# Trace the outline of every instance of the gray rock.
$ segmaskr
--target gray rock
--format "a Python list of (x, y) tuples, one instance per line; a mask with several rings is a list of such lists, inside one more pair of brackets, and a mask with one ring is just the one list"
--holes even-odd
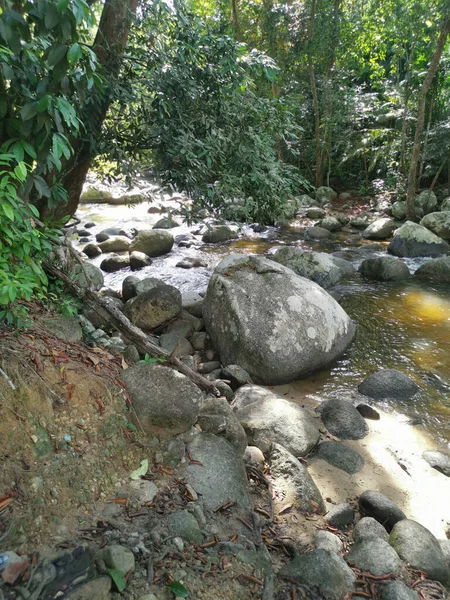
[[(319, 441), (319, 431), (314, 420), (309, 413), (297, 405), (273, 395), (268, 395), (263, 399), (236, 410), (236, 416), (246, 432), (250, 443), (259, 447), (263, 451), (274, 442), (282, 445), (296, 457), (302, 457), (309, 453)], [(245, 386), (238, 391), (251, 386)]]
[(247, 437), (245, 431), (230, 407), (226, 399), (216, 398), (207, 398), (204, 402), (198, 418), (198, 422), (203, 432), (223, 436), (238, 452), (242, 456), (247, 446)]
[(442, 202), (441, 207), (441, 211), (450, 211), (450, 197), (446, 197)]
[(105, 563), (106, 567), (112, 569), (117, 569), (125, 575), (131, 570), (134, 570), (135, 564), (135, 559), (131, 550), (121, 545), (114, 544), (109, 546), (108, 546), (101, 551), (101, 557)]
[(89, 188), (82, 193), (80, 199), (80, 203), (107, 203), (113, 198), (112, 194), (108, 191), (101, 190), (94, 188)]
[(136, 287), (140, 281), (138, 277), (131, 275), (125, 278), (122, 283), (122, 298), (124, 302), (126, 302), (137, 295)]
[(81, 341), (83, 337), (83, 333), (80, 324), (76, 318), (62, 315), (58, 315), (51, 318), (44, 318), (43, 323), (46, 330), (54, 334), (55, 336), (68, 342), (77, 343)]
[(171, 332), (160, 335), (160, 346), (164, 349), (171, 354), (176, 348), (176, 355), (180, 357), (186, 355), (190, 355), (194, 353), (194, 349), (189, 341), (175, 332)]
[(307, 587), (309, 594), (307, 597), (313, 600), (342, 600), (353, 588), (356, 577), (353, 572), (348, 566), (342, 558), (335, 553), (320, 549), (314, 551), (296, 556), (289, 564), (281, 568), (279, 575), (296, 581), (300, 584)]
[(171, 250), (174, 242), (172, 234), (165, 230), (157, 229), (159, 230), (144, 230), (139, 232), (129, 247), (130, 252), (137, 251), (142, 252), (151, 257), (155, 257), (169, 253)]
[(442, 540), (439, 542), (443, 553), (447, 563), (447, 565), (450, 570), (450, 539), (445, 539), (447, 540)]
[(199, 257), (186, 257), (186, 258), (176, 264), (176, 267), (187, 269), (203, 267), (207, 267), (207, 262), (201, 258)]
[(415, 206), (417, 214), (425, 215), (432, 212), (436, 209), (437, 205), (437, 200), (436, 195), (431, 190), (425, 190), (418, 195), (417, 195), (414, 201)]
[(346, 557), (346, 561), (360, 569), (368, 572), (375, 576), (381, 576), (392, 573), (397, 574), (401, 567), (401, 561), (394, 549), (390, 546), (388, 542), (376, 537), (361, 540), (353, 545)]
[(420, 222), (420, 224), (428, 229), (441, 238), (445, 240), (450, 240), (450, 211), (443, 211), (439, 212), (435, 212), (425, 215)]
[(326, 204), (333, 201), (337, 199), (338, 195), (332, 188), (326, 186), (322, 186), (317, 188), (315, 193), (316, 199), (320, 204)]
[(101, 262), (100, 267), (103, 271), (108, 272), (115, 272), (122, 269), (130, 267), (130, 260), (129, 255), (111, 254)]
[(369, 279), (387, 281), (391, 281), (403, 279), (410, 277), (410, 273), (407, 265), (399, 258), (391, 256), (384, 256), (382, 257), (370, 258), (363, 261), (359, 269), (361, 275)]
[(351, 524), (354, 520), (355, 512), (351, 505), (347, 503), (343, 503), (335, 506), (325, 515), (325, 519), (332, 525), (338, 527), (346, 526)]
[(170, 229), (181, 226), (179, 224), (179, 223), (174, 220), (170, 217), (165, 217), (157, 221), (153, 227), (153, 229)]
[(338, 554), (343, 550), (343, 543), (340, 538), (336, 535), (328, 531), (324, 530), (318, 530), (315, 535), (315, 541), (317, 548), (328, 551)]
[(356, 229), (361, 230), (365, 230), (370, 224), (370, 223), (369, 219), (362, 217), (355, 217), (350, 220), (350, 226)]
[(358, 387), (358, 391), (362, 394), (378, 400), (389, 398), (400, 400), (409, 399), (419, 391), (419, 387), (405, 374), (395, 369), (384, 369), (374, 373), (365, 379)]
[(320, 492), (308, 471), (304, 465), (281, 445), (274, 443), (270, 455), (270, 470), (273, 480), (272, 484), (275, 492), (279, 497), (283, 498), (283, 504), (290, 503), (301, 511), (308, 512), (324, 512), (325, 506)]
[(163, 285), (154, 288), (148, 291), (138, 295), (129, 308), (129, 319), (136, 325), (145, 331), (150, 331), (169, 321), (179, 315), (181, 311), (181, 294), (175, 287), (167, 285)]
[(425, 461), (433, 468), (442, 473), (448, 477), (450, 477), (450, 455), (439, 451), (427, 451), (422, 454)]
[(194, 331), (194, 326), (192, 321), (188, 319), (179, 318), (169, 324), (164, 332), (178, 335), (179, 337), (183, 336), (187, 338), (191, 336)]
[(207, 336), (206, 332), (195, 332), (192, 336), (190, 341), (195, 350), (200, 351), (202, 351), (206, 349), (207, 341)]
[(235, 231), (234, 231), (229, 227), (225, 225), (218, 225), (214, 226), (210, 226), (205, 232), (202, 237), (202, 241), (205, 243), (218, 243), (223, 242), (234, 239), (238, 237)]
[(66, 596), (65, 595), (66, 600), (110, 600), (110, 592), (112, 581), (110, 577), (104, 576), (84, 583), (77, 587)]
[(325, 218), (326, 214), (325, 210), (319, 207), (311, 207), (306, 210), (305, 215), (306, 218), (317, 220), (315, 219), (321, 219)]
[(340, 399), (333, 399), (320, 404), (320, 417), (330, 433), (342, 439), (356, 440), (364, 438), (368, 433), (368, 427), (364, 419), (350, 401)]
[(133, 364), (137, 363), (140, 359), (140, 356), (136, 346), (132, 345), (127, 345), (123, 351), (123, 355), (125, 359), (129, 364)]
[(151, 265), (153, 262), (149, 256), (142, 252), (136, 251), (132, 251), (129, 256), (130, 262), (130, 268), (134, 271)]
[(370, 405), (364, 404), (360, 404), (356, 406), (356, 407), (358, 411), (363, 417), (363, 418), (371, 420), (380, 420), (380, 413), (372, 407)]
[(407, 587), (403, 582), (399, 581), (391, 581), (386, 583), (383, 587), (382, 595), (380, 600), (419, 600), (419, 596), (417, 592)]
[(256, 402), (260, 402), (267, 399), (269, 401), (274, 400), (274, 394), (268, 389), (255, 385), (246, 385), (239, 388), (235, 394), (231, 405), (234, 410), (238, 410)]
[(333, 232), (339, 231), (342, 227), (342, 225), (338, 219), (332, 216), (328, 216), (321, 221), (320, 226), (321, 227), (328, 230), (328, 231)]
[(147, 594), (143, 596), (141, 596), (137, 599), (139, 600), (158, 600), (156, 596), (153, 594)]
[(213, 345), (219, 352), (223, 364), (238, 364), (248, 372), (254, 380), (268, 385), (289, 382), (326, 366), (340, 356), (353, 340), (355, 329), (354, 324), (339, 304), (318, 285), (298, 276), (289, 269), (270, 260), (256, 256), (243, 256), (235, 255), (222, 260), (219, 264), (209, 282), (203, 310), (206, 328), (211, 337)]
[(93, 243), (89, 243), (84, 247), (82, 252), (89, 258), (94, 258), (102, 254), (102, 252), (98, 246)]
[(158, 487), (151, 481), (140, 479), (139, 480), (131, 481), (128, 485), (140, 503), (152, 502), (158, 492)]
[(95, 291), (99, 291), (104, 286), (104, 276), (100, 269), (91, 263), (86, 261), (81, 265), (77, 263), (70, 267), (69, 275), (73, 281), (77, 283), (82, 287), (87, 287), (91, 286)]
[(202, 543), (203, 537), (200, 527), (195, 517), (191, 513), (186, 510), (179, 510), (170, 514), (168, 518), (168, 523), (169, 529), (172, 534), (190, 542), (193, 542), (198, 545)]
[(197, 386), (182, 374), (168, 367), (155, 364), (139, 364), (122, 371), (122, 377), (131, 396), (135, 413), (138, 420), (137, 426), (142, 426), (145, 432), (152, 435), (161, 435), (165, 437), (186, 431), (196, 422), (203, 402), (203, 395)]
[(407, 220), (399, 229), (397, 229), (392, 240), (389, 244), (387, 251), (391, 254), (402, 257), (435, 256), (446, 254), (450, 251), (450, 246), (443, 240), (421, 225)]
[(327, 229), (317, 226), (313, 226), (315, 227), (305, 228), (304, 234), (306, 239), (318, 240), (327, 239), (331, 237), (331, 232)]
[(244, 453), (244, 459), (246, 463), (252, 463), (258, 465), (261, 469), (264, 465), (265, 461), (265, 457), (263, 453), (260, 449), (255, 446), (247, 446)]
[(413, 568), (422, 570), (426, 572), (430, 578), (439, 581), (446, 586), (450, 586), (450, 571), (443, 553), (439, 542), (431, 532), (420, 524), (412, 520), (404, 519), (395, 524), (390, 535), (389, 542), (396, 551), (402, 560), (409, 563)]
[(136, 285), (136, 295), (139, 295), (161, 286), (167, 285), (163, 280), (156, 278), (152, 277), (148, 277), (139, 281)]
[(347, 265), (353, 271), (353, 267), (346, 261), (342, 261), (333, 256), (326, 253), (310, 252), (294, 247), (284, 247), (276, 251), (273, 256), (275, 261), (291, 269), (298, 275), (314, 281), (323, 288), (328, 288), (335, 285), (348, 274), (348, 270), (344, 269)]
[(356, 523), (353, 532), (353, 538), (356, 543), (365, 539), (378, 538), (386, 542), (389, 540), (389, 536), (385, 528), (375, 519), (371, 517), (364, 517)]
[(391, 211), (393, 218), (399, 221), (403, 221), (406, 217), (406, 202), (404, 201), (397, 201), (392, 204)]
[(233, 391), (225, 382), (218, 380), (219, 381), (215, 381), (215, 386), (218, 390), (221, 396), (225, 397), (230, 403), (233, 398), (233, 394), (234, 395)]
[(208, 361), (210, 362), (205, 362), (199, 365), (198, 371), (202, 374), (208, 374), (220, 368), (221, 368), (221, 366), (220, 362), (216, 361)]
[(388, 532), (392, 529), (397, 522), (406, 519), (406, 516), (401, 509), (388, 498), (378, 491), (366, 490), (359, 498), (359, 508), (361, 516), (366, 516), (374, 518), (385, 527)]
[(183, 309), (185, 310), (194, 316), (202, 319), (203, 313), (203, 305), (204, 301), (203, 297), (196, 292), (184, 292), (182, 296), (182, 301)]
[(128, 251), (131, 242), (129, 238), (125, 236), (118, 236), (114, 237), (110, 237), (109, 239), (102, 242), (98, 245), (103, 253), (118, 252)]
[(247, 488), (247, 478), (242, 457), (226, 439), (207, 433), (202, 433), (194, 438), (190, 445), (190, 453), (195, 461), (199, 461), (203, 465), (193, 464), (188, 464), (186, 468), (186, 480), (196, 491), (200, 495), (203, 502), (207, 507), (213, 509), (228, 500), (236, 501), (241, 506), (248, 508), (250, 504)]
[(253, 382), (248, 372), (243, 369), (237, 365), (229, 365), (222, 369), (222, 378), (230, 381), (231, 388), (235, 391), (240, 387), (248, 384), (252, 384)]
[(435, 282), (438, 283), (450, 283), (450, 257), (446, 256), (433, 259), (419, 267), (415, 272), (415, 276), (422, 280)]
[(350, 474), (358, 473), (364, 465), (364, 459), (360, 454), (351, 448), (340, 442), (326, 441), (318, 445), (316, 457), (326, 461), (330, 464)]
[(366, 239), (384, 240), (390, 237), (392, 233), (397, 227), (392, 219), (388, 218), (382, 218), (378, 219), (369, 225), (362, 233), (362, 237)]

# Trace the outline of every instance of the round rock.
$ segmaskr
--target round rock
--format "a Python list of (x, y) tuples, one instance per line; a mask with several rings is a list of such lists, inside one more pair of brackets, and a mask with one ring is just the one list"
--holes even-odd
[(422, 456), (427, 461), (430, 466), (450, 478), (450, 455), (439, 451), (425, 451)]
[(161, 285), (139, 295), (129, 307), (129, 319), (136, 325), (145, 331), (150, 331), (178, 316), (182, 309), (181, 293), (175, 287), (167, 285)]
[(364, 438), (368, 433), (368, 427), (365, 420), (353, 405), (349, 401), (341, 399), (332, 399), (321, 404), (319, 408), (322, 421), (330, 433), (341, 439), (355, 440)]
[(419, 391), (419, 387), (405, 374), (395, 369), (385, 369), (372, 374), (363, 381), (358, 387), (358, 391), (362, 394), (378, 400), (389, 398), (400, 400), (409, 399)]
[(378, 491), (366, 490), (359, 498), (359, 509), (362, 516), (367, 516), (372, 517), (380, 523), (390, 532), (396, 523), (407, 518), (401, 509), (388, 498)]
[(350, 551), (346, 557), (346, 561), (360, 569), (368, 572), (375, 576), (382, 576), (391, 573), (395, 574), (401, 569), (401, 561), (398, 555), (388, 542), (376, 537), (364, 539), (354, 544)]
[(381, 600), (419, 600), (419, 596), (417, 592), (407, 587), (403, 582), (399, 581), (392, 581), (386, 583), (383, 587), (382, 595), (381, 596)]
[(400, 228), (395, 231), (394, 236), (387, 249), (389, 253), (399, 257), (437, 256), (443, 254), (447, 254), (450, 250), (449, 244), (422, 225), (410, 221), (406, 221)]
[(359, 271), (363, 277), (375, 280), (388, 281), (392, 281), (404, 279), (410, 277), (410, 273), (407, 265), (400, 258), (389, 256), (382, 256), (384, 257), (371, 258), (364, 260), (360, 266)]
[(325, 516), (325, 519), (332, 525), (338, 527), (346, 526), (352, 523), (354, 519), (355, 513), (353, 508), (350, 504), (346, 503), (342, 503), (333, 507)]
[(132, 242), (129, 248), (130, 252), (136, 251), (145, 253), (147, 256), (154, 257), (166, 254), (170, 252), (174, 242), (173, 235), (168, 231), (160, 229), (156, 229), (152, 230), (146, 230), (140, 231)]
[(340, 442), (325, 441), (318, 446), (316, 456), (334, 466), (350, 474), (354, 474), (361, 470), (364, 465), (364, 459), (360, 454), (351, 448)]
[(356, 523), (353, 532), (353, 538), (355, 542), (358, 542), (367, 539), (374, 538), (378, 538), (386, 542), (389, 540), (389, 536), (386, 530), (378, 521), (371, 517), (364, 517)]
[(430, 281), (438, 283), (443, 283), (447, 284), (450, 283), (450, 257), (446, 256), (433, 259), (422, 265), (416, 270), (415, 275), (418, 278), (426, 281)]

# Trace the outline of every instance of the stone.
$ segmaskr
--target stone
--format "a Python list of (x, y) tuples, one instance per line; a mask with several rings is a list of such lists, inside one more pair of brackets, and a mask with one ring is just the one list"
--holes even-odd
[(156, 596), (153, 594), (147, 594), (143, 596), (141, 596), (137, 599), (139, 600), (158, 600)]
[(43, 319), (43, 323), (46, 330), (62, 340), (73, 343), (79, 343), (83, 338), (83, 333), (80, 324), (76, 318), (63, 315), (57, 315), (54, 317)]
[(221, 375), (223, 379), (230, 381), (231, 388), (235, 391), (240, 387), (247, 384), (252, 384), (253, 382), (248, 372), (243, 369), (237, 365), (229, 365), (226, 367), (222, 368), (222, 373)]
[(112, 581), (110, 577), (104, 576), (105, 577), (100, 577), (84, 583), (74, 589), (65, 596), (65, 600), (109, 600)]
[(371, 517), (362, 517), (356, 524), (353, 530), (353, 538), (356, 543), (365, 539), (378, 538), (386, 542), (389, 540), (389, 536), (385, 528), (375, 519)]
[(404, 201), (397, 201), (392, 204), (391, 211), (391, 213), (393, 218), (399, 221), (403, 221), (406, 217), (406, 202)]
[(260, 449), (255, 446), (247, 446), (244, 453), (244, 459), (246, 463), (255, 464), (262, 468), (265, 462), (265, 457), (263, 453)]
[(380, 420), (380, 413), (372, 407), (370, 405), (364, 404), (360, 404), (356, 406), (356, 408), (361, 415), (366, 419), (373, 420)]
[(70, 268), (69, 273), (70, 278), (76, 283), (82, 287), (92, 287), (95, 291), (99, 291), (104, 286), (104, 277), (102, 271), (97, 267), (91, 263), (86, 261), (81, 265), (77, 263), (72, 265)]
[(222, 367), (219, 361), (209, 361), (200, 364), (198, 369), (199, 373), (204, 374), (208, 374)]
[(322, 228), (326, 229), (331, 232), (335, 232), (339, 231), (342, 227), (342, 225), (338, 219), (332, 216), (328, 216), (321, 221), (320, 226)]
[(420, 600), (419, 595), (416, 591), (409, 588), (401, 581), (388, 581), (383, 587), (382, 595), (381, 596), (381, 600)]
[(160, 346), (170, 354), (176, 349), (176, 355), (180, 357), (182, 356), (189, 355), (194, 353), (194, 349), (189, 341), (185, 338), (180, 336), (175, 331), (170, 333), (166, 333), (161, 335), (159, 339), (160, 341)]
[(396, 523), (407, 518), (406, 516), (400, 508), (384, 495), (377, 491), (367, 490), (360, 495), (359, 500), (359, 508), (361, 516), (367, 516), (373, 518), (383, 525), (386, 530), (390, 532)]
[(305, 213), (305, 217), (314, 220), (321, 219), (325, 218), (326, 214), (325, 210), (319, 207), (312, 207), (307, 209)]
[(298, 276), (289, 269), (268, 259), (256, 256), (231, 255), (220, 262), (209, 282), (203, 312), (206, 329), (210, 335), (213, 345), (219, 352), (223, 364), (237, 364), (247, 371), (254, 381), (269, 385), (287, 383), (329, 365), (344, 352), (354, 338), (355, 325), (339, 304), (317, 284)]
[(203, 267), (207, 267), (207, 262), (201, 258), (199, 257), (186, 257), (186, 258), (176, 264), (175, 266), (181, 268), (187, 269)]
[(129, 254), (130, 264), (131, 271), (135, 271), (145, 267), (150, 266), (153, 262), (149, 256), (142, 252), (137, 251), (133, 251)]
[(225, 225), (216, 225), (214, 226), (209, 226), (203, 235), (202, 238), (203, 243), (218, 243), (228, 241), (234, 239), (238, 237), (235, 231), (234, 231), (229, 227)]
[(153, 224), (153, 229), (170, 229), (181, 226), (180, 225), (180, 224), (170, 217), (164, 217), (156, 222), (154, 226)]
[(155, 257), (167, 254), (171, 251), (174, 241), (173, 236), (169, 231), (158, 229), (156, 230), (145, 230), (139, 231), (129, 248), (130, 252), (137, 251), (145, 253), (148, 257)]
[(442, 202), (441, 207), (441, 211), (450, 211), (450, 197), (446, 197)]
[(322, 186), (317, 188), (315, 193), (316, 199), (321, 205), (329, 203), (335, 201), (339, 195), (331, 188), (326, 186)]
[(183, 336), (187, 338), (193, 334), (194, 330), (194, 323), (189, 319), (179, 318), (169, 324), (165, 329), (165, 333), (169, 333), (178, 335), (179, 337)]
[(447, 563), (447, 565), (450, 569), (450, 539), (445, 539), (447, 540), (442, 540), (439, 542), (443, 553)]
[(360, 540), (353, 545), (345, 558), (348, 563), (353, 565), (362, 570), (368, 572), (377, 577), (389, 574), (397, 574), (401, 567), (401, 561), (398, 555), (388, 542), (378, 537), (373, 537)]
[(167, 285), (163, 285), (154, 288), (137, 296), (133, 303), (129, 307), (129, 319), (136, 325), (145, 331), (150, 331), (178, 316), (181, 311), (181, 294), (175, 287)]
[(96, 226), (96, 223), (92, 222), (88, 222), (83, 226), (87, 229), (90, 229)]
[(125, 575), (135, 568), (135, 559), (132, 551), (128, 548), (117, 544), (113, 544), (103, 549), (100, 554), (107, 568), (119, 570), (123, 575)]
[(111, 254), (101, 262), (100, 267), (103, 271), (108, 272), (115, 272), (122, 269), (130, 267), (130, 262), (129, 255)]
[(354, 510), (350, 504), (346, 503), (341, 503), (331, 508), (325, 516), (325, 519), (332, 525), (337, 527), (341, 527), (349, 525), (354, 521), (355, 514)]
[(197, 520), (191, 513), (186, 510), (178, 510), (178, 511), (171, 513), (168, 518), (168, 524), (170, 532), (174, 535), (180, 537), (189, 542), (193, 542), (198, 545), (202, 543), (203, 539), (203, 536)]
[(436, 209), (437, 205), (437, 198), (433, 191), (428, 190), (424, 190), (418, 195), (416, 197), (414, 201), (415, 206), (417, 214), (425, 215), (432, 212)]
[(338, 554), (343, 550), (343, 543), (340, 538), (336, 535), (328, 531), (324, 530), (318, 530), (315, 535), (315, 543), (318, 548)]
[(113, 197), (111, 193), (107, 191), (101, 190), (94, 188), (89, 188), (81, 194), (80, 199), (80, 204), (93, 203), (108, 203)]
[(450, 455), (443, 452), (437, 451), (425, 451), (422, 456), (424, 459), (430, 466), (450, 478)]
[(129, 245), (130, 247), (131, 242), (129, 238), (125, 236), (117, 236), (115, 237), (111, 237), (107, 240), (104, 241), (99, 244), (99, 247), (103, 253), (117, 252), (121, 252), (128, 251)]
[(186, 482), (190, 484), (201, 497), (202, 501), (207, 508), (214, 509), (228, 500), (236, 501), (238, 505), (247, 508), (251, 505), (247, 488), (247, 477), (242, 457), (226, 439), (207, 433), (202, 433), (194, 438), (189, 446), (190, 454), (195, 461), (199, 461), (201, 465), (189, 463), (186, 467)]
[(377, 400), (388, 398), (399, 400), (405, 400), (410, 398), (418, 392), (419, 388), (412, 379), (400, 371), (393, 369), (382, 369), (366, 378), (358, 387), (358, 391), (362, 394)]
[(200, 351), (202, 351), (206, 349), (207, 342), (208, 338), (206, 332), (195, 332), (192, 336), (190, 341), (195, 350)]
[(210, 433), (224, 437), (237, 451), (242, 456), (247, 446), (247, 436), (242, 426), (229, 405), (225, 398), (206, 398), (200, 411), (198, 418), (198, 422), (203, 432)]
[(313, 227), (309, 227), (304, 230), (304, 235), (306, 239), (319, 240), (326, 239), (330, 238), (332, 234), (329, 230), (319, 226), (315, 226)]
[(255, 385), (246, 385), (238, 389), (235, 394), (231, 406), (235, 411), (250, 405), (251, 404), (265, 400), (272, 401), (276, 396), (268, 389)]
[(427, 214), (421, 219), (420, 224), (425, 227), (431, 231), (436, 235), (445, 240), (450, 240), (450, 210), (448, 211), (434, 212)]
[(364, 260), (361, 264), (359, 271), (363, 277), (374, 280), (389, 281), (399, 280), (409, 278), (410, 274), (408, 267), (401, 259), (391, 256), (382, 256), (384, 257), (369, 258)]
[(133, 493), (137, 498), (141, 504), (152, 502), (158, 492), (158, 487), (153, 482), (141, 479), (132, 481), (128, 484)]
[(356, 578), (354, 573), (348, 566), (343, 559), (334, 552), (327, 551), (319, 548), (311, 552), (300, 554), (293, 559), (290, 563), (280, 569), (278, 576), (293, 579), (307, 589), (307, 597), (312, 599), (331, 600), (341, 600), (353, 589)]
[(89, 258), (94, 258), (102, 254), (102, 252), (100, 248), (94, 243), (89, 243), (83, 248), (82, 252)]
[(425, 263), (418, 268), (415, 273), (416, 277), (422, 280), (438, 283), (443, 283), (447, 284), (450, 283), (450, 257), (446, 256), (433, 259)]
[(161, 286), (168, 285), (162, 280), (157, 278), (151, 277), (146, 277), (138, 282), (135, 287), (136, 295), (139, 295)]
[(301, 511), (310, 513), (315, 512), (324, 512), (325, 507), (323, 499), (314, 481), (304, 465), (294, 456), (280, 444), (274, 443), (271, 450), (270, 457), (270, 471), (272, 478), (272, 484), (275, 494), (282, 499), (282, 505), (291, 504)]
[(369, 225), (362, 233), (362, 237), (366, 239), (384, 240), (390, 237), (392, 233), (397, 227), (393, 220), (389, 218), (382, 218), (378, 219)]
[(182, 295), (182, 305), (184, 310), (185, 310), (197, 318), (201, 318), (203, 315), (203, 306), (204, 298), (196, 292), (184, 292)]
[(387, 251), (391, 254), (402, 257), (410, 257), (427, 256), (434, 257), (443, 254), (447, 254), (450, 250), (449, 244), (420, 224), (414, 223), (410, 221), (406, 221), (400, 228), (395, 231), (394, 236), (388, 247)]
[(326, 461), (330, 464), (350, 474), (358, 473), (364, 465), (364, 458), (357, 452), (343, 443), (341, 442), (325, 441), (318, 445), (316, 457)]
[(422, 570), (426, 572), (430, 578), (441, 582), (445, 586), (450, 586), (450, 571), (443, 553), (439, 542), (431, 532), (420, 524), (412, 520), (404, 519), (395, 524), (390, 535), (389, 542), (396, 551), (402, 560), (410, 564), (412, 568)]
[(123, 371), (122, 378), (132, 399), (133, 408), (137, 418), (137, 425), (142, 427), (147, 434), (165, 437), (186, 431), (196, 422), (203, 402), (203, 395), (198, 387), (189, 379), (177, 371), (168, 367), (156, 364), (137, 364)]
[[(250, 443), (259, 447), (264, 452), (266, 447), (274, 443), (278, 443), (282, 445), (297, 458), (305, 456), (317, 445), (320, 436), (318, 428), (314, 420), (306, 410), (291, 402), (277, 397), (269, 393), (265, 398), (236, 410), (236, 416), (246, 432)], [(251, 386), (244, 386), (241, 390)], [(234, 409), (236, 404), (232, 403)]]
[(322, 421), (330, 433), (341, 439), (355, 440), (364, 438), (368, 433), (368, 427), (364, 419), (356, 409), (351, 402), (343, 399), (333, 399), (320, 404), (320, 414)]
[[(284, 247), (276, 251), (272, 257), (275, 261), (291, 269), (298, 275), (314, 281), (323, 288), (328, 288), (335, 285), (349, 273), (344, 269), (340, 259), (326, 253), (310, 252), (294, 247)], [(346, 261), (342, 261), (346, 263), (353, 271), (353, 267)]]
[(122, 298), (124, 302), (126, 302), (137, 295), (136, 288), (140, 281), (138, 277), (131, 275), (125, 278), (122, 283)]
[(225, 397), (230, 403), (233, 398), (234, 394), (232, 389), (223, 381), (218, 380), (216, 381), (215, 382), (215, 386), (218, 390), (221, 396)]
[(370, 224), (370, 223), (369, 219), (362, 217), (353, 217), (355, 218), (351, 218), (349, 223), (351, 227), (352, 227), (359, 230), (365, 230)]
[(136, 346), (132, 345), (127, 345), (124, 350), (123, 353), (124, 358), (129, 364), (133, 364), (137, 363), (140, 359), (139, 351), (137, 350)]

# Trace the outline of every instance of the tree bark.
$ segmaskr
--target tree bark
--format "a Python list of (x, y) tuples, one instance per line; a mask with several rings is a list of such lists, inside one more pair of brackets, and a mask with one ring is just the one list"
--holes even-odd
[(231, 0), (233, 25), (235, 32), (235, 36), (237, 41), (241, 41), (239, 22), (238, 14), (237, 1), (238, 0)]
[(408, 180), (406, 206), (407, 220), (415, 220), (415, 207), (414, 202), (416, 187), (416, 181), (418, 165), (420, 156), (421, 140), (421, 135), (423, 130), (425, 113), (426, 98), (431, 85), (438, 69), (447, 38), (450, 32), (450, 15), (445, 21), (439, 36), (436, 48), (431, 60), (429, 68), (426, 76), (419, 93), (419, 99), (417, 115), (416, 128), (412, 154), (408, 176)]
[(98, 90), (93, 89), (90, 99), (82, 113), (81, 119), (87, 129), (87, 136), (70, 140), (74, 149), (73, 154), (63, 167), (64, 171), (63, 184), (68, 194), (68, 203), (61, 203), (54, 209), (50, 210), (45, 199), (38, 207), (41, 218), (50, 217), (57, 220), (67, 216), (72, 216), (77, 209), (83, 185), (94, 155), (90, 141), (100, 135), (102, 125), (107, 113), (111, 99), (108, 89), (108, 82), (118, 77), (122, 61), (122, 55), (127, 43), (132, 21), (136, 11), (138, 0), (105, 0), (97, 32), (92, 49), (95, 53), (102, 73), (106, 79), (105, 93), (101, 94)]
[(314, 37), (315, 15), (315, 8), (316, 4), (315, 0), (312, 0), (309, 24), (308, 37), (308, 68), (311, 92), (313, 101), (314, 121), (315, 151), (315, 161), (316, 165), (315, 180), (316, 187), (321, 187), (323, 178), (322, 169), (321, 131), (320, 130), (321, 124), (319, 104), (316, 82), (313, 60), (313, 55), (312, 46)]

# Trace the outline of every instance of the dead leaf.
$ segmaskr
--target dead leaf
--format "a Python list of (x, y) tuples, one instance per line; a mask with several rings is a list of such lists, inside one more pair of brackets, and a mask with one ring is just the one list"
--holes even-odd
[(97, 366), (100, 362), (101, 360), (102, 359), (94, 355), (90, 354), (87, 354), (88, 357), (95, 366)]
[(27, 560), (22, 562), (15, 562), (6, 567), (2, 575), (4, 581), (9, 584), (14, 584), (19, 577), (27, 570), (29, 564)]
[(122, 360), (121, 362), (123, 370), (128, 369), (129, 367), (127, 363), (123, 357), (122, 356)]

